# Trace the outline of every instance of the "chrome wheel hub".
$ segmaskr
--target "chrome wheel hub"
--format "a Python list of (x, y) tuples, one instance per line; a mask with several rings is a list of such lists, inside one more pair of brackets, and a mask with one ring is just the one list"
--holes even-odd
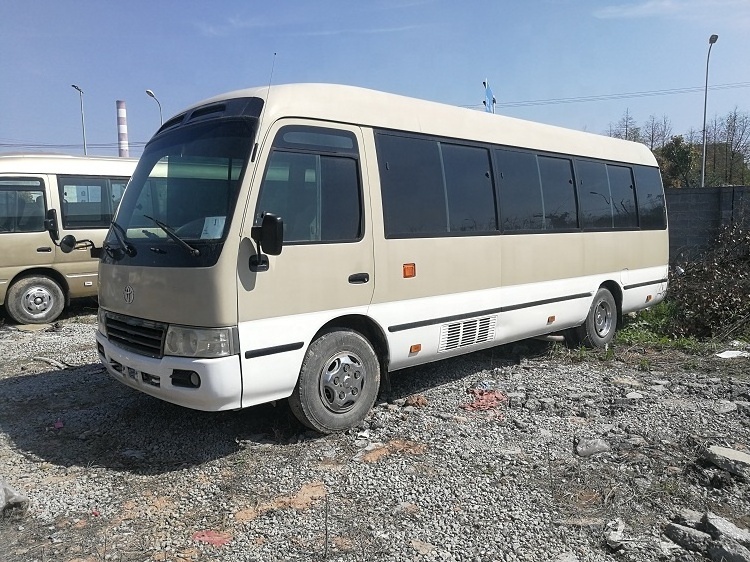
[(606, 301), (601, 301), (596, 308), (594, 318), (594, 325), (597, 335), (604, 338), (612, 329), (614, 318), (614, 313), (610, 306)]
[(319, 387), (321, 401), (329, 411), (336, 413), (343, 413), (352, 409), (361, 395), (366, 381), (366, 373), (362, 360), (352, 353), (344, 352), (336, 355), (328, 360), (321, 371)]
[(53, 303), (53, 295), (44, 288), (39, 286), (35, 287), (30, 287), (22, 296), (22, 305), (25, 311), (33, 315), (37, 315), (43, 313), (52, 307)]

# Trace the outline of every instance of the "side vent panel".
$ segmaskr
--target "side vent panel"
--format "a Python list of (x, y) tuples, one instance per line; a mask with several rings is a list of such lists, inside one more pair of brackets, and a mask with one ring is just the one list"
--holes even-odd
[(439, 352), (444, 352), (473, 345), (490, 341), (494, 339), (497, 319), (496, 315), (441, 325)]

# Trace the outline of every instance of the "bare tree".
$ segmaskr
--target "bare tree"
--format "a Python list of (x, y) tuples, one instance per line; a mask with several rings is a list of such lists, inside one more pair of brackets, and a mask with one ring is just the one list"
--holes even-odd
[(733, 185), (737, 179), (744, 183), (745, 171), (745, 162), (750, 152), (750, 114), (742, 113), (736, 107), (722, 119), (722, 136), (721, 140), (724, 144), (724, 184)]
[(671, 137), (672, 129), (671, 122), (665, 114), (659, 121), (654, 115), (651, 115), (642, 128), (642, 140), (652, 151), (663, 148), (664, 146)]

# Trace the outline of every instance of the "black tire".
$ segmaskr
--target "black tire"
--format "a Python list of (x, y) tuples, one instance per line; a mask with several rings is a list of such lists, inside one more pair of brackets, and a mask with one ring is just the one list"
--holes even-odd
[(578, 339), (580, 343), (589, 348), (604, 348), (613, 340), (618, 324), (618, 309), (614, 298), (608, 289), (602, 287), (597, 291), (586, 319), (583, 325), (578, 328)]
[(355, 427), (366, 417), (373, 405), (378, 394), (380, 382), (380, 364), (372, 346), (362, 335), (351, 330), (341, 329), (323, 333), (309, 347), (303, 361), (296, 387), (288, 400), (290, 408), (299, 421), (308, 427), (324, 434), (339, 432)]
[(57, 282), (47, 276), (30, 276), (19, 279), (10, 286), (6, 295), (5, 307), (10, 317), (19, 324), (38, 324), (51, 323), (59, 317), (65, 307), (65, 298), (63, 290)]

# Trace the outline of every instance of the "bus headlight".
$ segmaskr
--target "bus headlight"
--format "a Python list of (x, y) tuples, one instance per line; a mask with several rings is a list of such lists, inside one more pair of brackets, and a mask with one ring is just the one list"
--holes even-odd
[(165, 342), (165, 355), (202, 358), (212, 358), (229, 356), (234, 354), (234, 345), (233, 332), (231, 328), (202, 329), (177, 326), (168, 326)]

